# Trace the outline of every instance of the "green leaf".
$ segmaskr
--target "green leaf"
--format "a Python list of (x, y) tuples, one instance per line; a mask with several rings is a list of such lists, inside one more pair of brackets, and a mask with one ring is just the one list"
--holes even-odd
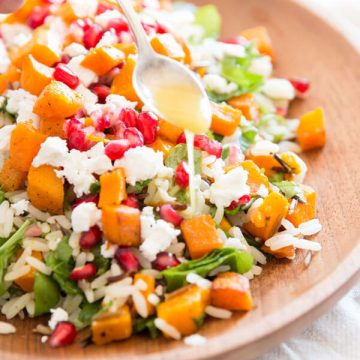
[(97, 270), (97, 274), (95, 275), (99, 276), (106, 272), (110, 267), (110, 259), (106, 258), (101, 255), (101, 251), (100, 246), (96, 246), (92, 251), (95, 257), (94, 260), (94, 265), (95, 263)]
[(48, 313), (50, 310), (56, 306), (60, 299), (60, 292), (56, 282), (49, 277), (39, 272), (36, 272), (35, 275), (34, 289), (35, 303), (35, 316), (37, 316)]
[(0, 250), (0, 296), (4, 294), (7, 290), (7, 286), (4, 281), (4, 276), (11, 260), (15, 255), (17, 250), (21, 244), (24, 236), (25, 232), (30, 224), (30, 221), (26, 221), (16, 232), (1, 245)]
[(0, 186), (0, 205), (5, 199), (5, 192)]
[(221, 156), (222, 160), (226, 160), (228, 157), (230, 153), (230, 146), (226, 145), (223, 146), (223, 147)]
[(90, 324), (93, 318), (98, 315), (98, 313), (102, 311), (101, 303), (101, 299), (99, 301), (91, 303), (86, 303), (81, 310), (79, 314), (79, 319), (82, 323), (86, 324)]
[(245, 152), (251, 145), (255, 143), (255, 139), (258, 133), (257, 129), (253, 126), (251, 125), (242, 129), (242, 133), (240, 137), (239, 144), (240, 147), (243, 152)]
[(237, 91), (228, 93), (224, 93), (220, 94), (206, 88), (208, 96), (211, 101), (216, 103), (220, 103), (228, 101), (228, 100), (237, 95), (238, 95), (238, 93)]
[(73, 249), (71, 247), (68, 242), (69, 241), (69, 237), (65, 236), (56, 247), (55, 254), (58, 260), (68, 263), (72, 258), (72, 253)]
[[(187, 151), (187, 145), (185, 144), (177, 144), (176, 146), (171, 149), (165, 161), (165, 165), (174, 169), (176, 169), (180, 162), (182, 161), (186, 161), (188, 160)], [(201, 150), (195, 148), (194, 151), (194, 163), (195, 171), (196, 175), (201, 173), (202, 159), (202, 154)]]
[(141, 333), (147, 330), (149, 332), (150, 336), (152, 339), (156, 339), (158, 336), (158, 332), (156, 327), (154, 323), (155, 317), (150, 317), (152, 318), (145, 318), (147, 319), (140, 318), (135, 320), (134, 327), (134, 332), (137, 333)]
[(193, 318), (193, 320), (195, 323), (198, 329), (200, 329), (203, 325), (207, 315), (205, 314), (207, 313), (205, 313), (201, 314), (198, 318)]
[(204, 29), (203, 38), (218, 38), (220, 34), (221, 28), (221, 24), (222, 22), (221, 17), (217, 9), (214, 5), (206, 5), (196, 9), (195, 16), (195, 24), (200, 26)]
[(283, 172), (279, 172), (277, 173), (276, 173), (269, 178), (269, 180), (271, 183), (282, 182), (284, 179), (284, 174)]
[(299, 185), (294, 182), (290, 181), (283, 181), (279, 182), (274, 182), (273, 185), (277, 186), (287, 199), (290, 199), (297, 195), (301, 194), (302, 192), (301, 187), (300, 189)]
[(148, 186), (151, 181), (151, 179), (147, 179), (149, 180), (141, 181), (137, 181), (135, 185), (135, 189), (134, 190), (135, 194), (139, 194), (143, 192)]
[(229, 265), (231, 270), (238, 273), (246, 273), (251, 269), (253, 262), (253, 257), (248, 253), (232, 248), (223, 248), (214, 250), (202, 258), (185, 262), (176, 267), (165, 270), (161, 272), (165, 279), (166, 280), (167, 290), (171, 292), (186, 285), (186, 278), (189, 273), (195, 273), (203, 277), (207, 277), (212, 270), (222, 265)]
[(93, 183), (90, 186), (90, 193), (95, 195), (99, 193), (100, 193), (101, 185), (100, 187), (100, 182), (98, 181)]

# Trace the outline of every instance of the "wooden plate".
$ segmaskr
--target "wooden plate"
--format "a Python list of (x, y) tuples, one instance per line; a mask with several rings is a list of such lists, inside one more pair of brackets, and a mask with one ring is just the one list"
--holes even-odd
[(35, 326), (33, 321), (15, 321), (18, 331), (16, 336), (0, 336), (0, 358), (5, 360), (50, 358), (65, 359), (77, 359), (82, 358), (102, 360), (119, 358), (148, 360), (171, 359), (206, 359), (213, 358), (244, 359), (255, 356), (285, 339), (308, 324), (325, 311), (349, 289), (359, 277), (360, 261), (360, 217), (359, 213), (360, 195), (360, 159), (359, 152), (360, 112), (359, 104), (360, 62), (359, 56), (344, 38), (318, 18), (297, 4), (283, 0), (213, 0), (223, 14), (225, 35), (230, 36), (238, 33), (240, 29), (260, 24), (268, 26), (277, 54), (276, 73), (283, 76), (306, 76), (312, 80), (313, 90), (311, 98), (294, 104), (293, 113), (300, 114), (319, 105), (324, 107), (327, 115), (328, 143), (323, 151), (305, 155), (310, 173), (305, 181), (319, 191), (318, 215), (325, 229), (316, 239), (324, 246), (322, 252), (314, 257), (309, 268), (305, 268), (301, 252), (295, 262), (286, 261), (268, 264), (261, 277), (251, 283), (257, 307), (249, 314), (235, 316), (229, 321), (209, 321), (201, 332), (208, 340), (206, 346), (199, 348), (186, 347), (182, 341), (175, 342), (163, 340), (153, 341), (139, 336), (128, 341), (103, 347), (89, 347), (82, 350), (78, 345), (53, 351), (40, 343), (39, 336), (32, 334), (31, 329)]

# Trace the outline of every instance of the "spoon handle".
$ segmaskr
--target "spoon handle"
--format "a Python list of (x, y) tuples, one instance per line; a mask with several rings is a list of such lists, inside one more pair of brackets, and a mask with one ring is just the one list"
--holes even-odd
[(135, 37), (138, 48), (138, 53), (147, 53), (149, 54), (154, 52), (150, 45), (146, 34), (141, 23), (137, 14), (133, 8), (132, 3), (131, 5), (131, 0), (116, 0), (119, 5), (123, 11), (128, 21), (132, 31)]

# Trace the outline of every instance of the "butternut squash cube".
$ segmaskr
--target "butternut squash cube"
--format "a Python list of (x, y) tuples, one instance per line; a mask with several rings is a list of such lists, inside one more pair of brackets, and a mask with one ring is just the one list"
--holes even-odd
[(64, 131), (65, 123), (65, 119), (63, 118), (41, 118), (40, 120), (39, 131), (44, 134), (48, 136), (56, 137), (65, 138), (65, 129)]
[(254, 94), (250, 93), (246, 94), (245, 94), (231, 98), (228, 102), (229, 105), (236, 109), (240, 110), (245, 117), (249, 120), (257, 119), (259, 115), (259, 109), (257, 104), (256, 103), (255, 99)]
[(125, 170), (123, 168), (119, 168), (111, 172), (106, 173), (100, 176), (100, 182), (101, 188), (100, 192), (99, 207), (102, 208), (108, 205), (121, 205), (122, 201), (127, 199)]
[(264, 245), (261, 248), (262, 251), (266, 253), (270, 254), (279, 259), (284, 258), (293, 258), (295, 255), (295, 247), (292, 245), (281, 248), (274, 251), (269, 247), (268, 247)]
[(2, 168), (0, 172), (0, 186), (7, 192), (19, 190), (23, 188), (24, 188), (27, 175), (27, 173), (19, 170), (13, 166), (13, 162), (9, 159), (7, 159), (4, 163)]
[(239, 34), (244, 37), (248, 40), (254, 42), (258, 50), (261, 54), (270, 56), (274, 62), (274, 51), (272, 45), (271, 39), (268, 32), (266, 28), (262, 26), (257, 26), (259, 27), (255, 27), (244, 30)]
[(247, 183), (250, 187), (250, 194), (252, 195), (256, 195), (261, 185), (264, 185), (268, 190), (269, 188), (269, 181), (267, 177), (262, 173), (260, 169), (254, 162), (250, 160), (247, 160), (239, 164), (242, 168), (248, 172), (248, 179)]
[(201, 288), (195, 285), (190, 285), (180, 289), (170, 294), (164, 302), (158, 305), (157, 310), (158, 319), (159, 317), (174, 327), (184, 336), (190, 335), (194, 333), (198, 330), (198, 326), (196, 322), (197, 319), (204, 315), (205, 309), (210, 303), (210, 289)]
[(177, 61), (184, 61), (185, 57), (185, 53), (183, 48), (171, 34), (159, 34), (161, 35), (154, 36), (151, 40), (151, 45), (155, 52), (159, 54), (164, 56), (169, 57)]
[(164, 154), (164, 158), (165, 160), (170, 151), (174, 146), (175, 144), (158, 136), (155, 141), (155, 142), (149, 145), (148, 146), (152, 148), (155, 151), (160, 151)]
[(17, 10), (6, 16), (6, 17), (3, 21), (10, 24), (17, 23), (25, 22), (28, 17), (32, 11), (34, 7), (41, 5), (43, 5), (43, 0), (25, 0), (21, 7), (17, 9)]
[(159, 123), (159, 130), (158, 134), (163, 138), (168, 140), (173, 143), (176, 143), (178, 139), (183, 132), (183, 129), (180, 128), (160, 118)]
[(242, 115), (242, 112), (239, 110), (229, 106), (225, 103), (221, 104), (213, 103), (212, 101), (211, 105), (212, 111), (212, 117), (211, 130), (218, 134), (225, 136), (229, 136), (233, 134), (236, 130), (240, 124)]
[[(22, 276), (18, 278), (14, 281), (16, 285), (20, 287), (23, 291), (28, 292), (32, 292), (34, 287), (36, 269), (32, 267), (31, 267), (29, 272)], [(41, 261), (43, 260), (42, 253), (38, 251), (33, 251), (31, 255), (33, 257)], [(23, 251), (19, 251), (18, 257), (20, 257)]]
[(28, 176), (28, 195), (29, 199), (34, 206), (40, 210), (54, 214), (63, 214), (64, 206), (64, 187), (62, 179), (58, 178), (55, 172), (55, 167), (44, 165), (39, 167), (31, 167)]
[(8, 88), (9, 84), (19, 80), (21, 75), (20, 69), (19, 69), (14, 65), (10, 65), (7, 71), (7, 72), (0, 74), (0, 94), (3, 94)]

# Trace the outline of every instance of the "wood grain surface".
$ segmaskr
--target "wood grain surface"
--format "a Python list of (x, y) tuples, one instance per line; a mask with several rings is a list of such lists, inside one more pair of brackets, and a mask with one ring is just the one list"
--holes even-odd
[[(17, 335), (0, 337), (0, 360), (41, 359), (95, 359), (100, 360), (122, 358), (129, 360), (196, 359), (245, 359), (254, 357), (300, 330), (324, 312), (337, 300), (359, 279), (360, 260), (360, 217), (359, 213), (360, 195), (360, 146), (359, 142), (360, 128), (360, 55), (336, 32), (318, 18), (300, 6), (287, 0), (213, 0), (222, 13), (224, 21), (224, 34), (228, 36), (238, 33), (243, 28), (260, 24), (268, 26), (276, 51), (276, 73), (282, 76), (306, 76), (312, 80), (312, 94), (308, 100), (296, 102), (291, 110), (295, 116), (322, 104), (325, 109), (327, 120), (328, 143), (324, 151), (309, 153), (305, 157), (309, 170), (306, 182), (317, 189), (319, 193), (318, 215), (325, 229), (316, 237), (323, 247), (322, 252), (315, 256), (309, 268), (304, 267), (303, 256), (300, 252), (295, 262), (285, 261), (272, 262), (266, 267), (262, 276), (251, 283), (257, 309), (245, 315), (238, 314), (228, 321), (209, 321), (200, 333), (208, 338), (206, 346), (199, 348), (186, 347), (182, 341), (176, 342), (161, 339), (153, 341), (144, 337), (137, 337), (125, 342), (102, 347), (90, 347), (83, 349), (77, 344), (71, 347), (53, 350), (41, 344), (39, 336), (32, 333), (35, 321), (13, 321), (18, 329)], [(194, 1), (205, 3), (210, 1)]]

